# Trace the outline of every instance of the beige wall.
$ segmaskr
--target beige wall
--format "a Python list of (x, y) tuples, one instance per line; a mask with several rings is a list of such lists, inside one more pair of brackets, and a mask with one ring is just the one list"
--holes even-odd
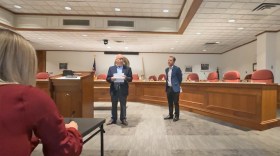
[[(204, 72), (206, 73), (200, 71), (200, 63), (210, 63), (210, 72), (215, 72), (217, 65), (220, 69), (220, 79), (222, 79), (224, 73), (231, 70), (235, 70), (239, 72), (242, 80), (247, 74), (253, 74), (253, 69), (252, 65), (257, 62), (257, 41), (251, 43), (238, 48), (221, 55), (192, 54), (174, 54), (173, 56), (177, 57), (176, 65), (180, 67), (183, 73), (183, 79), (186, 79), (188, 73), (184, 73), (184, 69), (187, 64), (193, 66), (193, 72), (198, 73), (200, 79), (206, 79), (206, 76), (208, 76), (209, 72)], [(102, 52), (63, 52), (47, 51), (47, 64), (46, 68), (48, 72), (53, 72), (53, 74), (59, 74), (63, 72), (58, 70), (58, 62), (69, 62), (69, 69), (74, 70), (83, 70), (90, 71), (92, 67), (94, 55), (96, 55), (97, 74), (107, 74), (108, 68), (113, 65), (115, 59), (115, 55), (106, 55)], [(143, 56), (146, 79), (149, 76), (162, 74), (167, 66), (167, 62), (168, 56), (172, 55), (172, 54), (140, 53), (140, 55), (130, 55), (124, 56), (129, 59), (134, 75), (135, 74), (141, 75), (142, 65), (142, 58)], [(275, 68), (275, 82), (278, 83), (280, 82), (280, 72), (277, 71), (280, 69), (280, 44), (277, 44), (277, 48)], [(280, 32), (277, 35), (277, 43), (280, 43)]]
[(277, 33), (277, 37), (276, 46), (277, 46), (276, 48), (276, 52), (275, 67), (275, 72), (274, 77), (275, 75), (275, 81), (276, 83), (280, 83), (280, 32)]
[(257, 43), (256, 41), (238, 48), (228, 52), (222, 55), (221, 64), (222, 64), (220, 78), (222, 78), (223, 74), (228, 71), (234, 70), (239, 72), (240, 74), (240, 78), (243, 79), (244, 79), (247, 74), (252, 74), (253, 72), (253, 63), (256, 63), (257, 51)]
[[(96, 55), (96, 62), (97, 74), (107, 74), (108, 68), (113, 65), (115, 59), (115, 55), (106, 55), (102, 52), (63, 52), (47, 51), (47, 64), (46, 66), (47, 72), (53, 72), (53, 76), (54, 75), (62, 73), (62, 71), (58, 70), (58, 62), (69, 62), (69, 69), (79, 71), (89, 71), (91, 70), (94, 58), (94, 55)], [(141, 75), (142, 65), (142, 58), (143, 56), (146, 79), (148, 76), (155, 75), (157, 76), (164, 73), (165, 68), (167, 68), (167, 58), (172, 54), (165, 54), (145, 53), (141, 53), (138, 55), (124, 55), (129, 59), (131, 68), (132, 68), (133, 74)], [(188, 73), (184, 73), (185, 65), (189, 65), (193, 66), (193, 71), (199, 74), (200, 79), (206, 79), (205, 75), (207, 76), (209, 72), (205, 72), (200, 72), (200, 63), (210, 63), (210, 72), (215, 71), (216, 67), (220, 65), (221, 55), (191, 54), (173, 54), (177, 59), (175, 64), (180, 67), (183, 72), (183, 79), (186, 79)]]

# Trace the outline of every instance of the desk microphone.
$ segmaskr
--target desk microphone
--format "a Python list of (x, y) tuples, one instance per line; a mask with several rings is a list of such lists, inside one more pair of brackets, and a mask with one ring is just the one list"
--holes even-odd
[(71, 117), (69, 121), (69, 124), (71, 122), (75, 113), (75, 111), (73, 111)]
[(205, 75), (205, 71), (204, 74), (207, 80), (207, 76)]

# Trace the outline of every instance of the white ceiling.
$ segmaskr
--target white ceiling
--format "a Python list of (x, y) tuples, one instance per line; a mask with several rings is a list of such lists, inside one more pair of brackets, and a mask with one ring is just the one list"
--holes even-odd
[[(62, 14), (85, 15), (96, 15), (119, 16), (134, 16), (157, 17), (178, 17), (183, 4), (184, 0), (0, 0), (0, 5), (14, 12), (19, 13), (25, 13), (48, 14)], [(22, 7), (21, 9), (14, 8), (14, 5), (18, 5)], [(115, 11), (115, 8), (119, 8), (122, 10), (120, 12)], [(70, 11), (65, 10), (65, 7), (71, 7)], [(164, 13), (163, 10), (169, 10), (169, 13)]]
[[(32, 31), (21, 31), (19, 32), (29, 40), (32, 41), (36, 49), (45, 50), (70, 50), (93, 51), (125, 51), (148, 52), (166, 52), (170, 53), (174, 52), (187, 53), (221, 53), (248, 42), (256, 39), (256, 35), (266, 30), (280, 30), (280, 6), (276, 8), (267, 11), (253, 12), (251, 10), (263, 2), (270, 3), (280, 3), (280, 0), (204, 0), (198, 11), (183, 35), (166, 35), (137, 33), (101, 33), (93, 32), (89, 33), (75, 32), (60, 32)], [(218, 41), (222, 43), (213, 45), (205, 45), (206, 42), (217, 42)], [(103, 43), (102, 39), (109, 39), (109, 44), (106, 46)], [(118, 40), (125, 41), (125, 44), (120, 44), (113, 41)], [(235, 19), (236, 23), (228, 23), (228, 19)], [(244, 27), (244, 30), (238, 30), (239, 27)], [(197, 32), (203, 33), (200, 35), (196, 35)], [(82, 34), (87, 34), (87, 37), (83, 37)], [(108, 46), (112, 47), (109, 50), (107, 47)], [(128, 46), (128, 50), (124, 48)], [(126, 37), (122, 37), (124, 34)]]

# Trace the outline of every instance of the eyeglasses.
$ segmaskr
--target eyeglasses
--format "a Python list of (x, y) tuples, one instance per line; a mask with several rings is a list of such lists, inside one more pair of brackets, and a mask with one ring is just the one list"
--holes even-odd
[(125, 60), (122, 58), (117, 58), (120, 60)]

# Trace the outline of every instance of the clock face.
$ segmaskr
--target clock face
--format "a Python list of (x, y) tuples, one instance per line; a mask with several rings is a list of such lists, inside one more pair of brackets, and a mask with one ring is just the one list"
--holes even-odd
[[(123, 65), (128, 66), (129, 68), (130, 64), (129, 61), (125, 56), (124, 58)], [(117, 64), (115, 60), (114, 65), (116, 65)]]

